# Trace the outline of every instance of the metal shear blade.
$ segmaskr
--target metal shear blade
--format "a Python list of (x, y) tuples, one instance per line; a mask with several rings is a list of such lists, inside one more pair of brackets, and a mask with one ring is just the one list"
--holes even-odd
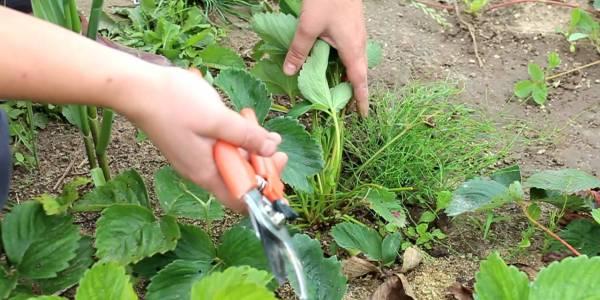
[(255, 231), (257, 235), (262, 242), (272, 271), (280, 285), (286, 281), (286, 256), (294, 272), (296, 281), (300, 290), (300, 300), (307, 299), (307, 288), (301, 264), (291, 244), (291, 238), (284, 223), (278, 224), (272, 220), (277, 213), (272, 208), (271, 203), (263, 197), (261, 193), (256, 190), (254, 190), (246, 194), (245, 201), (248, 207), (251, 220)]

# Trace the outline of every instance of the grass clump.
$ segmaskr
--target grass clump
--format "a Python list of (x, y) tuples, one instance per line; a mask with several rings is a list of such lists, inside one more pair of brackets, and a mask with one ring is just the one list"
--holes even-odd
[(372, 96), (373, 113), (370, 117), (362, 120), (355, 118), (348, 120), (348, 128), (346, 138), (346, 152), (347, 158), (345, 166), (346, 178), (351, 181), (346, 184), (376, 183), (389, 188), (406, 187), (413, 187), (412, 191), (401, 194), (405, 203), (426, 205), (432, 202), (437, 192), (452, 189), (465, 180), (497, 162), (505, 152), (502, 148), (502, 140), (492, 123), (486, 120), (464, 105), (451, 103), (450, 99), (460, 93), (459, 89), (447, 82), (429, 84), (412, 84), (396, 91), (376, 91)]

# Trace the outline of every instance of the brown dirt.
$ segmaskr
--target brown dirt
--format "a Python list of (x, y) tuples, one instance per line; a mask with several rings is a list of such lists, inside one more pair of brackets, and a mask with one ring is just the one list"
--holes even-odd
[[(484, 62), (483, 69), (477, 65), (468, 31), (460, 29), (455, 17), (446, 13), (440, 13), (453, 27), (445, 28), (417, 8), (403, 1), (389, 0), (366, 0), (365, 4), (369, 37), (383, 43), (384, 59), (382, 64), (369, 72), (372, 85), (402, 86), (410, 81), (452, 80), (464, 87), (463, 101), (485, 112), (509, 133), (513, 133), (518, 142), (514, 152), (506, 162), (519, 162), (525, 175), (538, 170), (554, 168), (578, 168), (600, 176), (600, 122), (598, 117), (600, 110), (600, 67), (594, 67), (564, 77), (557, 88), (551, 89), (550, 100), (544, 108), (519, 102), (512, 95), (513, 83), (527, 77), (527, 63), (532, 61), (545, 65), (545, 55), (550, 51), (558, 51), (563, 61), (560, 71), (598, 60), (600, 55), (591, 47), (580, 47), (576, 53), (570, 53), (565, 39), (553, 29), (565, 26), (569, 9), (538, 4), (526, 4), (498, 10), (475, 19), (463, 16), (475, 25), (480, 55)], [(418, 299), (445, 299), (447, 288), (456, 281), (465, 282), (473, 278), (480, 260), (492, 251), (497, 250), (512, 263), (523, 263), (535, 269), (542, 265), (539, 252), (540, 239), (524, 254), (511, 256), (527, 223), (515, 208), (501, 209), (498, 214), (512, 219), (493, 225), (488, 240), (483, 240), (481, 231), (474, 220), (483, 218), (477, 215), (459, 218), (450, 223), (449, 238), (444, 243), (449, 252), (448, 256), (429, 259), (407, 275)], [(41, 132), (38, 139), (41, 163), (39, 172), (15, 171), (10, 198), (17, 202), (51, 190), (72, 160), (75, 166), (67, 173), (66, 180), (78, 175), (87, 175), (80, 135), (71, 126), (52, 124)], [(113, 140), (109, 149), (111, 165), (115, 173), (132, 167), (141, 172), (151, 191), (153, 173), (167, 162), (149, 142), (135, 143), (135, 129), (120, 116), (116, 121)], [(368, 275), (351, 281), (346, 299), (365, 299), (384, 281), (376, 276)], [(243, 53), (248, 53), (257, 38), (245, 31), (233, 30), (228, 39), (230, 45)], [(108, 4), (129, 4), (131, 1), (115, 0)]]

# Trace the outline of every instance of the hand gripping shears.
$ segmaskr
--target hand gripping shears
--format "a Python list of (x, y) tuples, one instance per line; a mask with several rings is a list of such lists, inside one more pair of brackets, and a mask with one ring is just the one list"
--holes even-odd
[[(297, 215), (288, 204), (284, 196), (284, 186), (274, 162), (271, 158), (264, 157), (249, 153), (248, 159), (244, 158), (238, 148), (228, 143), (218, 140), (214, 146), (214, 156), (217, 167), (227, 187), (232, 195), (242, 200), (246, 203), (251, 221), (257, 237), (261, 240), (272, 271), (281, 286), (287, 277), (285, 268), (286, 260), (291, 264), (300, 290), (300, 299), (307, 299), (307, 288), (302, 266), (291, 243), (291, 238), (286, 226), (287, 222), (295, 219)], [(239, 113), (247, 119), (257, 122), (253, 109), (244, 109)]]

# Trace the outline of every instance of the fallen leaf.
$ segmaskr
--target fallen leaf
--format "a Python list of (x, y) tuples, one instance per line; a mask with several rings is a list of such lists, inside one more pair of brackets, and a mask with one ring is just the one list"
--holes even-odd
[(449, 296), (454, 297), (451, 299), (460, 300), (473, 300), (473, 289), (468, 287), (467, 287), (459, 282), (455, 282), (454, 284), (450, 286), (447, 290)]
[(364, 259), (355, 256), (347, 259), (342, 262), (343, 266), (343, 272), (345, 276), (349, 279), (356, 278), (362, 276), (371, 272), (377, 272), (378, 268), (370, 262)]
[(395, 274), (395, 276), (392, 276), (385, 280), (385, 282), (378, 287), (369, 299), (372, 300), (416, 300), (412, 288), (403, 274)]
[(410, 247), (405, 250), (405, 251), (403, 255), (403, 259), (402, 266), (400, 271), (401, 273), (405, 273), (417, 267), (421, 262), (423, 257), (422, 254), (418, 248), (414, 247)]

